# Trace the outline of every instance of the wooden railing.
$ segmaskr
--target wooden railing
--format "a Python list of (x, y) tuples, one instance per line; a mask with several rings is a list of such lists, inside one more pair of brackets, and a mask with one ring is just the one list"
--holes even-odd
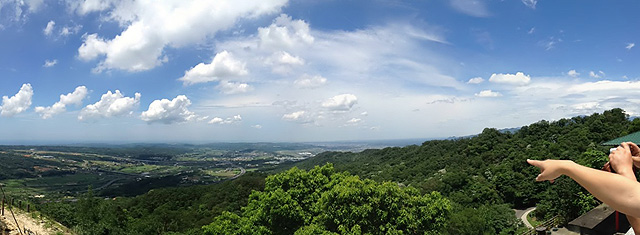
[(538, 225), (534, 228), (530, 229), (527, 231), (522, 233), (521, 235), (535, 235), (536, 233), (536, 228), (539, 227), (546, 227), (547, 229), (547, 230), (559, 224), (559, 219), (558, 221), (559, 216), (555, 216), (545, 221)]

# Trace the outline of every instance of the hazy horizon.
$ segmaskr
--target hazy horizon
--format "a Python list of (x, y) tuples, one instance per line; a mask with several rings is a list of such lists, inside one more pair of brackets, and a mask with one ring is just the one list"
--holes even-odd
[(16, 140), (9, 142), (0, 141), (0, 146), (11, 146), (15, 145), (22, 146), (108, 146), (112, 146), (145, 145), (174, 145), (178, 146), (185, 145), (192, 145), (196, 146), (226, 144), (263, 144), (267, 143), (278, 144), (299, 144), (322, 145), (322, 144), (333, 145), (379, 144), (391, 146), (404, 146), (414, 144), (421, 144), (426, 141), (452, 138), (456, 137), (447, 137), (443, 138), (419, 138), (397, 139), (382, 139), (360, 140), (343, 140), (321, 141), (232, 141), (204, 141), (200, 142), (196, 141), (188, 142), (177, 142), (167, 141), (149, 142), (109, 141), (53, 141), (42, 141), (20, 140)]

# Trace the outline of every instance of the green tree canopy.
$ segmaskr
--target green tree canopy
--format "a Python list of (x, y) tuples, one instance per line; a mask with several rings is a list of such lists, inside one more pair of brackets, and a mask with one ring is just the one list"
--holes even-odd
[(389, 182), (380, 183), (367, 179), (363, 180), (347, 173), (336, 173), (332, 165), (328, 164), (308, 171), (293, 168), (285, 172), (270, 176), (266, 179), (264, 191), (255, 191), (251, 194), (247, 208), (243, 208), (241, 215), (226, 212), (215, 218), (213, 223), (203, 227), (206, 234), (357, 234), (413, 234), (436, 233), (444, 229), (451, 209), (450, 202), (436, 191), (423, 195), (416, 189), (411, 187), (402, 187), (395, 183)]

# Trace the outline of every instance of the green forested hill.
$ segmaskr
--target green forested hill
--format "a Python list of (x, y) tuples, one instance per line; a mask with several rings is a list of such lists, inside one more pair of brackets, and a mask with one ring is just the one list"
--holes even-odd
[(607, 160), (608, 147), (599, 146), (602, 142), (640, 130), (640, 119), (629, 120), (622, 109), (613, 109), (603, 113), (558, 120), (553, 122), (541, 121), (521, 128), (513, 133), (503, 133), (495, 129), (488, 128), (475, 137), (461, 139), (428, 141), (419, 146), (413, 146), (368, 150), (358, 153), (326, 152), (315, 157), (296, 164), (298, 168), (309, 169), (317, 165), (332, 163), (338, 171), (348, 171), (353, 174), (378, 181), (392, 181), (419, 188), (424, 193), (437, 190), (463, 208), (475, 208), (504, 203), (516, 208), (522, 208), (538, 204), (538, 216), (549, 217), (559, 214), (568, 220), (576, 217), (597, 203), (594, 198), (565, 176), (552, 185), (534, 182), (535, 176), (539, 173), (537, 169), (526, 164), (526, 159), (570, 159), (584, 165), (600, 168)]
[(264, 189), (264, 175), (256, 173), (248, 173), (234, 180), (211, 185), (156, 189), (139, 196), (130, 198), (117, 198), (108, 200), (88, 194), (83, 196), (76, 202), (51, 202), (37, 205), (37, 210), (70, 228), (79, 234), (169, 234), (173, 233), (202, 234), (201, 227), (210, 223), (214, 217), (225, 211), (235, 212), (247, 204), (248, 197), (252, 191)]

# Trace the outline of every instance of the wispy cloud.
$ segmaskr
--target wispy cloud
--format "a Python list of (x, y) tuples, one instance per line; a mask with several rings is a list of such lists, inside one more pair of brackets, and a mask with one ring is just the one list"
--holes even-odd
[(486, 6), (486, 3), (482, 0), (450, 0), (450, 5), (456, 10), (460, 12), (471, 16), (480, 17), (485, 17), (490, 16), (490, 14)]
[(628, 44), (624, 47), (628, 50), (632, 49), (635, 45), (635, 43), (626, 43)]
[(547, 51), (555, 48), (557, 44), (558, 44), (564, 41), (560, 38), (553, 37), (549, 37), (548, 39), (540, 41), (539, 44), (540, 45), (547, 50)]
[(533, 27), (526, 33), (531, 34), (533, 34), (535, 31), (535, 27)]
[(603, 71), (593, 72), (595, 71), (590, 71), (589, 74), (590, 77), (593, 78), (600, 78), (604, 76), (605, 76), (605, 73)]
[(44, 35), (49, 36), (51, 35), (53, 31), (55, 26), (55, 22), (52, 20), (48, 22), (46, 26), (43, 30)]
[(536, 9), (537, 1), (538, 0), (522, 0), (522, 1), (525, 5), (526, 6), (532, 9)]
[(55, 66), (58, 62), (55, 58), (54, 60), (45, 60), (45, 64), (44, 62), (43, 67), (45, 67), (46, 68)]
[(570, 77), (574, 77), (575, 78), (579, 76), (581, 74), (579, 73), (575, 70), (571, 70), (567, 72), (567, 76), (568, 74)]

